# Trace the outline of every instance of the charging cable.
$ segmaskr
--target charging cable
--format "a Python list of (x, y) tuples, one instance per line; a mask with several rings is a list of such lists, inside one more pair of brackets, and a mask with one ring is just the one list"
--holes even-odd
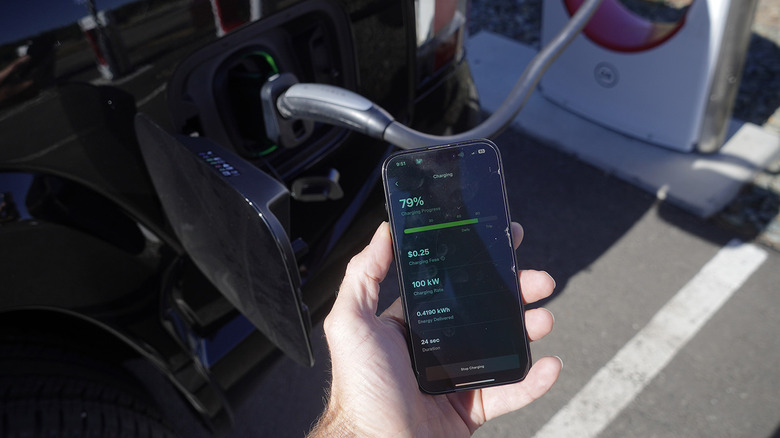
[(489, 118), (470, 130), (450, 136), (436, 136), (416, 131), (396, 121), (388, 112), (369, 100), (351, 91), (339, 87), (321, 84), (305, 83), (294, 84), (281, 93), (276, 101), (276, 106), (283, 119), (310, 120), (344, 127), (388, 142), (402, 149), (408, 149), (444, 143), (455, 143), (476, 138), (493, 138), (503, 132), (523, 107), (546, 70), (584, 28), (603, 0), (585, 0), (563, 29), (535, 56), (526, 68), (503, 103)]

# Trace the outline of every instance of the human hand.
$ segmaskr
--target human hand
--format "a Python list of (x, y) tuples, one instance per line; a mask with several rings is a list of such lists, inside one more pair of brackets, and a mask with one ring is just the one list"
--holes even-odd
[[(309, 437), (344, 436), (372, 437), (377, 436), (439, 436), (446, 437), (469, 436), (488, 420), (524, 407), (547, 392), (557, 379), (562, 367), (560, 358), (544, 357), (535, 363), (524, 380), (514, 384), (433, 396), (420, 392), (411, 365), (401, 302), (397, 300), (380, 315), (376, 316), (380, 283), (386, 275), (393, 259), (389, 226), (384, 222), (376, 232), (370, 244), (350, 261), (334, 305), (323, 326), (331, 353), (332, 377), (328, 406)], [(526, 270), (519, 273), (524, 302), (531, 303), (551, 295), (555, 282), (546, 272)], [(527, 331), (531, 341), (540, 339), (552, 330), (553, 315), (542, 308), (525, 311)], [(516, 246), (522, 239), (523, 231), (519, 224), (512, 223), (512, 231)]]

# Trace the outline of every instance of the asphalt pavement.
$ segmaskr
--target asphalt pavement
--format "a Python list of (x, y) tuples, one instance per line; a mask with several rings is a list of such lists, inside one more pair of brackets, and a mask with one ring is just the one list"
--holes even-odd
[[(696, 216), (567, 153), (514, 128), (495, 139), (504, 158), (512, 217), (525, 227), (525, 238), (518, 252), (521, 268), (544, 269), (557, 281), (556, 295), (542, 304), (556, 315), (556, 327), (548, 337), (532, 344), (533, 356), (558, 355), (565, 365), (558, 383), (547, 395), (526, 408), (490, 422), (477, 432), (477, 437), (749, 437), (768, 438), (780, 435), (780, 252), (717, 221)], [(312, 337), (317, 362), (314, 368), (304, 368), (281, 356), (249, 391), (249, 399), (235, 414), (235, 425), (228, 437), (303, 437), (322, 410), (328, 379), (329, 361), (320, 323), (313, 328)], [(195, 438), (208, 436), (181, 401), (173, 398), (164, 408), (183, 436)], [(146, 87), (149, 98), (138, 105), (145, 112), (164, 111), (163, 89), (153, 89), (144, 69), (134, 80), (138, 87)], [(374, 227), (382, 220), (382, 199), (376, 198), (374, 207), (361, 220), (361, 226)], [(382, 303), (389, 304), (399, 294), (394, 274), (389, 276), (382, 288)], [(342, 273), (347, 260), (333, 263)]]
[[(731, 232), (663, 201), (590, 165), (515, 131), (508, 131), (496, 139), (504, 157), (512, 217), (523, 224), (527, 234), (518, 252), (521, 267), (548, 270), (557, 280), (556, 294), (543, 305), (555, 313), (556, 327), (548, 337), (531, 345), (534, 358), (555, 354), (564, 360), (564, 372), (551, 392), (527, 408), (492, 421), (476, 432), (478, 437), (556, 436), (643, 437), (772, 437), (778, 434), (780, 403), (780, 355), (778, 294), (780, 255), (774, 250), (739, 239)], [(318, 364), (312, 369), (303, 368), (282, 357), (258, 384), (248, 402), (237, 412), (231, 437), (302, 437), (323, 408), (329, 363), (320, 324), (312, 332)], [(392, 274), (383, 286), (383, 303), (389, 303), (399, 292)], [(184, 426), (186, 436), (202, 436), (193, 423)], [(371, 215), (366, 221), (378, 221), (380, 217)]]
[[(555, 354), (564, 360), (563, 374), (549, 394), (526, 408), (490, 422), (477, 432), (477, 437), (775, 437), (780, 436), (780, 299), (780, 252), (712, 219), (702, 219), (608, 173), (514, 128), (495, 139), (504, 157), (512, 217), (523, 224), (527, 234), (518, 252), (521, 268), (546, 269), (557, 281), (556, 295), (542, 304), (556, 314), (556, 327), (548, 337), (531, 345), (534, 358)], [(251, 390), (250, 398), (235, 415), (235, 426), (229, 437), (302, 437), (323, 409), (330, 365), (320, 323), (312, 332), (317, 365), (311, 370), (281, 357)], [(185, 437), (206, 436), (182, 409), (177, 426)], [(394, 274), (382, 286), (383, 303), (388, 304), (399, 294)], [(379, 207), (361, 219), (363, 226), (374, 226), (383, 218)], [(346, 258), (335, 269), (344, 269)]]
[[(529, 160), (542, 168), (525, 178), (518, 176), (509, 181), (518, 203), (516, 217), (526, 226), (527, 234), (519, 255), (553, 274), (559, 281), (559, 292), (546, 306), (557, 316), (554, 333), (532, 347), (536, 356), (555, 354), (564, 359), (564, 372), (552, 392), (523, 411), (509, 415), (485, 426), (477, 436), (724, 437), (772, 437), (777, 433), (780, 399), (778, 323), (778, 253), (759, 246), (748, 247), (755, 253), (749, 261), (727, 259), (724, 265), (705, 269), (735, 238), (724, 229), (647, 195), (573, 159), (542, 150), (526, 151), (534, 142), (525, 143), (509, 134), (499, 139), (510, 162)], [(725, 266), (739, 265), (745, 277), (734, 283), (718, 276)], [(669, 313), (686, 322), (699, 318), (694, 327), (679, 326)], [(689, 300), (687, 306), (679, 304), (678, 296)], [(662, 327), (673, 327), (670, 334), (658, 329)], [(704, 289), (694, 296), (689, 291)], [(711, 307), (703, 316), (701, 308)]]

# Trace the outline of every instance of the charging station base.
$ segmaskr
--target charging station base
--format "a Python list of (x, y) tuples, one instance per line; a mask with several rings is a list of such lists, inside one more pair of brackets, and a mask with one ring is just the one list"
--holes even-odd
[[(547, 145), (574, 155), (586, 162), (604, 170), (700, 217), (709, 217), (723, 209), (755, 175), (780, 156), (780, 136), (755, 125), (732, 119), (724, 145), (716, 154), (683, 153), (662, 148), (606, 128), (572, 113), (549, 101), (536, 90), (511, 125)], [(467, 41), (467, 53), (483, 109), (491, 113), (497, 109), (537, 50), (505, 37), (488, 32), (481, 32)]]

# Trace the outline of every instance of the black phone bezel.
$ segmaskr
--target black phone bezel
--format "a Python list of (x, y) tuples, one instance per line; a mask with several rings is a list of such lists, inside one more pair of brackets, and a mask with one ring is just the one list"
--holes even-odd
[[(451, 378), (431, 381), (426, 379), (423, 374), (418, 368), (417, 353), (411, 341), (413, 338), (409, 324), (406, 324), (407, 336), (407, 344), (410, 352), (411, 364), (421, 391), (430, 394), (440, 394), (477, 389), (514, 383), (522, 380), (526, 377), (532, 362), (530, 347), (524, 320), (525, 307), (522, 300), (522, 291), (518, 280), (516, 287), (519, 311), (518, 320), (521, 328), (526, 361), (517, 368), (505, 371), (472, 375), (467, 378)], [(390, 205), (390, 188), (388, 184), (387, 172), (388, 166), (391, 162), (400, 156), (452, 149), (452, 155), (453, 159), (466, 148), (481, 145), (491, 149), (496, 155), (500, 170), (503, 207), (506, 217), (507, 226), (511, 222), (502, 162), (499, 149), (492, 141), (485, 139), (477, 139), (465, 142), (432, 146), (400, 151), (388, 156), (382, 164), (382, 177), (385, 196), (387, 213), (390, 223), (390, 229), (393, 242), (394, 257), (403, 307), (405, 320), (410, 321), (409, 307), (404, 289), (403, 274), (400, 268), (402, 260), (401, 256), (397, 248), (398, 242)], [(516, 255), (513, 250), (512, 259), (513, 269), (517, 270)], [(490, 380), (484, 378), (490, 376)]]

